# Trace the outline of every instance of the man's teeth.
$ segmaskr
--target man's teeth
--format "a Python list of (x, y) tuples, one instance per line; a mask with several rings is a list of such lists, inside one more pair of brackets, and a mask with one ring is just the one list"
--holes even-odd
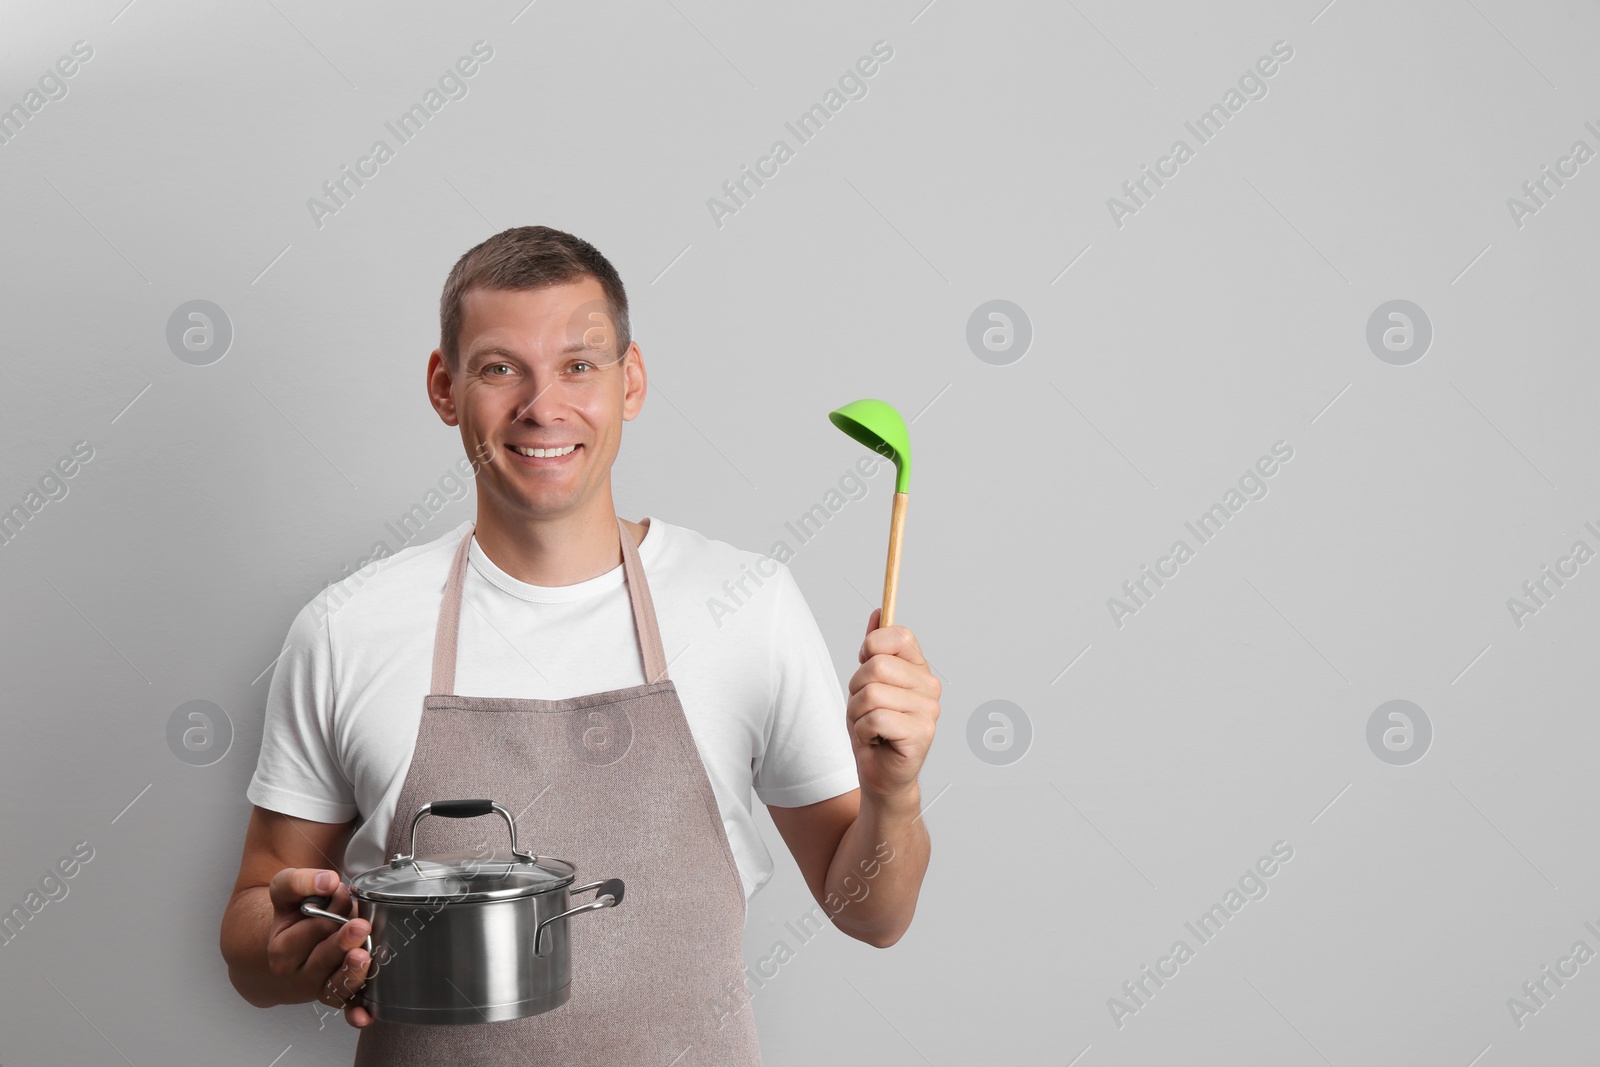
[(577, 446), (574, 444), (559, 448), (546, 449), (528, 448), (517, 446), (509, 446), (512, 450), (529, 457), (541, 458), (558, 457), (572, 452)]

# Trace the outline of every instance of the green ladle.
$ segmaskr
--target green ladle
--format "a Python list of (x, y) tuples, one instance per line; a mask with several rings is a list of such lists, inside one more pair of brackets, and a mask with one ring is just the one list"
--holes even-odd
[(847, 435), (893, 462), (897, 471), (880, 625), (883, 629), (893, 624), (903, 532), (908, 495), (911, 461), (909, 434), (904, 420), (894, 407), (879, 399), (860, 399), (828, 413), (830, 421)]

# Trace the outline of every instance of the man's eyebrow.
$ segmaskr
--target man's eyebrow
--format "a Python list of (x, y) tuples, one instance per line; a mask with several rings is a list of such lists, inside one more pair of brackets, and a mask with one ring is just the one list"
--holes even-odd
[[(521, 358), (521, 354), (499, 345), (494, 345), (473, 351), (468, 357), (469, 361), (476, 360), (482, 357), (498, 355), (514, 358)], [(590, 346), (580, 340), (570, 342), (561, 349), (558, 354), (565, 354), (591, 351)]]

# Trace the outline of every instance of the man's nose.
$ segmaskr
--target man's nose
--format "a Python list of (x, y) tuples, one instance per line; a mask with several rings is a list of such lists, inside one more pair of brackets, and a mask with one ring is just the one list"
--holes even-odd
[(567, 393), (559, 374), (534, 372), (524, 386), (523, 395), (519, 397), (515, 418), (520, 421), (530, 421), (540, 424), (547, 424), (561, 417), (569, 407)]

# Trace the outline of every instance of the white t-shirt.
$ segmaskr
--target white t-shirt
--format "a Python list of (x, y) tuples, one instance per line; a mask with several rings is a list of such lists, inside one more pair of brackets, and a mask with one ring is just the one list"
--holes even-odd
[[(772, 806), (804, 806), (847, 792), (860, 785), (846, 723), (844, 694), (822, 635), (789, 569), (779, 562), (652, 517), (640, 547), (670, 672), (716, 799), (747, 899), (769, 879), (774, 866), (752, 816), (751, 795)], [(381, 865), (397, 800), (408, 771), (431, 676), (432, 651), (440, 600), (454, 552), (470, 524), (465, 522), (437, 540), (402, 550), (321, 591), (296, 616), (270, 683), (261, 752), (247, 795), (255, 805), (309, 820), (339, 824), (362, 815), (344, 856), (346, 876)], [(585, 582), (559, 587), (538, 587), (514, 579), (489, 560), (474, 538), (465, 579), (455, 692), (459, 695), (559, 699), (645, 684), (645, 676), (622, 565)]]

